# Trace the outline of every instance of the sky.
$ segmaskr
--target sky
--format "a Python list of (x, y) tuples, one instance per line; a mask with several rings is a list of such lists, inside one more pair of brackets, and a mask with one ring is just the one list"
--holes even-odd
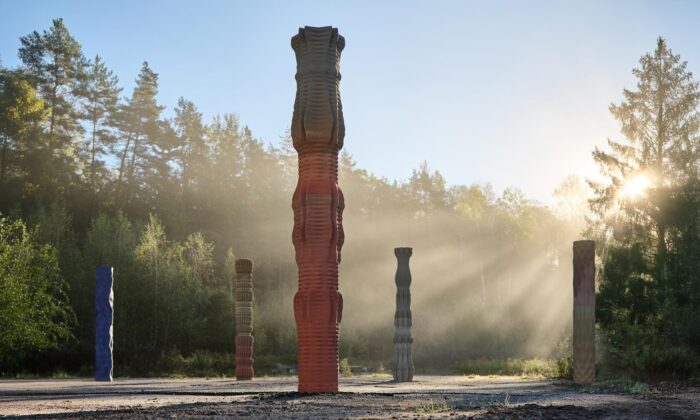
[(52, 18), (62, 18), (89, 58), (99, 54), (119, 77), (124, 96), (130, 94), (142, 62), (146, 60), (160, 76), (159, 98), (169, 116), (180, 95), (194, 102), (207, 120), (219, 113), (235, 113), (263, 142), (277, 144), (291, 122), (295, 88), (295, 61), (289, 39), (303, 26), (336, 26), (347, 41), (341, 60), (341, 93), (346, 126), (345, 148), (363, 169), (391, 180), (406, 180), (423, 161), (444, 175), (449, 185), (491, 183), (497, 193), (512, 185), (542, 203), (550, 203), (553, 190), (569, 173), (591, 178), (597, 173), (590, 154), (595, 146), (604, 146), (607, 138), (620, 139), (619, 126), (607, 110), (611, 102), (620, 102), (622, 89), (635, 87), (632, 71), (641, 55), (654, 49), (657, 37), (664, 36), (675, 54), (680, 54), (694, 73), (700, 73), (700, 2), (684, 1), (320, 1), (72, 1), (0, 0), (0, 59), (5, 67), (18, 66), (19, 36), (49, 28)]

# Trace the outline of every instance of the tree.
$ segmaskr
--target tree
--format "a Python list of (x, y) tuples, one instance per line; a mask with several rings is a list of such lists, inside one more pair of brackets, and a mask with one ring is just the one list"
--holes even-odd
[(46, 111), (44, 107), (44, 101), (38, 97), (36, 91), (20, 72), (0, 69), (0, 187), (5, 188), (6, 177), (11, 169), (18, 170), (22, 151), (28, 149), (31, 137), (35, 137), (41, 130), (40, 125), (46, 120)]
[(568, 176), (558, 185), (553, 194), (555, 201), (555, 205), (554, 209), (557, 214), (564, 219), (573, 222), (573, 224), (582, 228), (585, 225), (589, 210), (588, 205), (588, 200), (590, 197), (590, 193), (583, 181), (576, 175), (572, 174)]
[[(654, 224), (655, 252), (660, 262), (664, 260), (666, 251), (666, 223), (662, 218), (664, 201), (670, 188), (678, 186), (697, 176), (698, 152), (698, 132), (700, 121), (697, 109), (700, 93), (698, 86), (684, 62), (668, 48), (663, 38), (659, 38), (654, 54), (645, 54), (640, 60), (641, 67), (633, 70), (633, 74), (638, 77), (637, 90), (623, 90), (623, 102), (609, 106), (611, 113), (621, 124), (622, 132), (626, 139), (624, 143), (609, 140), (610, 151), (606, 152), (597, 148), (592, 155), (610, 181), (608, 185), (591, 183), (597, 195), (593, 202), (595, 212), (602, 215), (616, 204), (623, 204), (623, 210), (640, 211)], [(631, 197), (636, 200), (624, 200), (624, 188), (635, 176), (645, 176), (652, 187), (650, 196), (646, 197)]]
[(98, 176), (105, 179), (104, 163), (98, 159), (107, 153), (108, 147), (112, 145), (115, 139), (110, 127), (114, 124), (113, 120), (117, 111), (119, 96), (121, 90), (118, 86), (118, 78), (106, 66), (98, 54), (90, 64), (87, 74), (80, 88), (80, 95), (84, 98), (83, 105), (83, 117), (89, 124), (89, 135), (86, 148), (89, 155), (89, 164), (87, 174), (93, 201), (93, 214), (96, 209), (95, 202), (98, 189)]
[(121, 142), (123, 146), (119, 159), (119, 169), (115, 197), (115, 201), (120, 208), (129, 204), (134, 196), (140, 192), (139, 181), (143, 181), (143, 176), (148, 170), (148, 158), (152, 149), (161, 133), (160, 115), (164, 107), (158, 105), (156, 98), (158, 91), (158, 76), (145, 61), (136, 80), (136, 85), (129, 101), (120, 111), (117, 124), (122, 134)]
[(181, 97), (175, 109), (176, 116), (175, 121), (176, 132), (181, 150), (180, 157), (181, 182), (183, 191), (186, 193), (196, 189), (202, 180), (203, 173), (206, 168), (209, 155), (209, 151), (205, 139), (204, 126), (202, 122), (202, 116), (193, 103)]
[[(667, 349), (662, 344), (672, 306), (673, 286), (669, 280), (670, 251), (677, 249), (678, 230), (688, 222), (688, 217), (672, 218), (674, 206), (682, 205), (688, 185), (698, 180), (700, 118), (697, 109), (700, 98), (698, 85), (679, 56), (673, 54), (663, 39), (659, 38), (654, 52), (641, 57), (639, 67), (632, 71), (638, 80), (636, 90), (624, 89), (622, 103), (610, 105), (610, 111), (620, 123), (624, 142), (608, 141), (609, 151), (597, 149), (592, 153), (608, 183), (589, 182), (594, 192), (591, 207), (596, 216), (590, 233), (600, 239), (611, 238), (604, 245), (602, 277), (598, 309), (600, 322), (610, 335), (615, 349), (621, 353), (620, 361), (631, 364), (633, 370), (648, 372)], [(625, 352), (638, 352), (646, 348), (646, 354)]]
[(192, 271), (192, 274), (195, 281), (211, 288), (222, 288), (214, 280), (214, 268), (213, 253), (214, 247), (212, 243), (207, 242), (201, 232), (197, 232), (188, 236), (183, 247), (185, 261)]
[[(241, 179), (243, 167), (243, 152), (241, 128), (238, 118), (235, 114), (216, 115), (206, 129), (206, 136), (211, 152), (211, 162), (209, 168), (209, 177), (207, 201), (219, 203), (219, 212), (214, 219), (222, 221), (222, 225), (216, 227), (227, 231), (233, 217), (238, 214), (240, 205), (239, 200), (243, 193)], [(217, 211), (216, 205), (211, 211)]]
[(18, 363), (29, 353), (58, 347), (65, 340), (70, 337), (74, 318), (67, 296), (67, 286), (61, 277), (55, 250), (52, 246), (38, 244), (33, 235), (21, 221), (12, 221), (0, 216), (0, 331), (0, 372), (18, 368)]
[[(36, 31), (20, 38), (22, 46), (19, 50), (19, 56), (30, 79), (35, 84), (49, 111), (48, 124), (48, 148), (56, 160), (57, 166), (49, 169), (48, 180), (54, 180), (64, 173), (63, 166), (72, 168), (79, 164), (76, 160), (78, 147), (76, 142), (83, 130), (77, 119), (78, 114), (75, 104), (81, 80), (85, 77), (85, 70), (87, 63), (82, 53), (80, 44), (73, 38), (61, 19), (54, 19), (51, 28), (40, 33)], [(45, 161), (43, 165), (52, 164)]]
[(424, 160), (419, 169), (414, 169), (411, 177), (408, 182), (408, 190), (412, 195), (421, 205), (423, 213), (434, 209), (440, 209), (445, 208), (448, 204), (448, 197), (445, 180), (441, 173), (436, 170), (432, 172)]
[(179, 160), (180, 180), (180, 191), (185, 212), (188, 223), (200, 217), (207, 217), (210, 210), (210, 202), (206, 193), (210, 166), (209, 163), (211, 155), (205, 136), (205, 130), (201, 114), (193, 103), (181, 97), (175, 109), (176, 116), (174, 120), (177, 148), (176, 156)]

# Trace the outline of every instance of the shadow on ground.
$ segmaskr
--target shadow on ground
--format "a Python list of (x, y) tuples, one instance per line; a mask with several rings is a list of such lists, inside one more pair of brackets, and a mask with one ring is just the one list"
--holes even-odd
[(17, 418), (98, 418), (103, 419), (180, 417), (233, 418), (245, 417), (265, 419), (290, 418), (417, 418), (438, 417), (492, 419), (563, 419), (618, 418), (639, 419), (700, 418), (700, 390), (692, 388), (666, 392), (660, 391), (638, 395), (616, 392), (592, 393), (566, 382), (502, 377), (422, 376), (410, 384), (387, 383), (386, 378), (358, 377), (343, 379), (340, 394), (305, 394), (296, 392), (296, 378), (262, 378), (246, 383), (217, 379), (132, 379), (100, 384), (86, 380), (0, 381), (0, 414)]

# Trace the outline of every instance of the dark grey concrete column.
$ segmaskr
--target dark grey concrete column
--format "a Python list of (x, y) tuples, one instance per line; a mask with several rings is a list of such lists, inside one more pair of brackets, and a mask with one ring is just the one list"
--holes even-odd
[(410, 308), (411, 300), (410, 290), (411, 276), (409, 265), (409, 260), (412, 254), (412, 248), (407, 248), (395, 248), (394, 251), (397, 258), (397, 269), (395, 277), (397, 289), (396, 300), (394, 350), (393, 373), (394, 381), (399, 382), (408, 382), (412, 381), (414, 370), (412, 355), (412, 339), (411, 335), (412, 317)]

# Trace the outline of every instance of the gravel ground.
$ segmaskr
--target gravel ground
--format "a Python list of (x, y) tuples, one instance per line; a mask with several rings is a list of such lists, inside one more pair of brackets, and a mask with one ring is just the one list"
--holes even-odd
[(172, 418), (183, 417), (208, 418), (245, 417), (265, 419), (292, 418), (438, 418), (515, 419), (586, 419), (594, 418), (627, 419), (673, 419), (700, 418), (700, 388), (653, 390), (638, 395), (611, 390), (591, 392), (589, 388), (582, 388), (563, 381), (534, 380), (515, 377), (419, 376), (412, 383), (396, 384), (382, 376), (358, 376), (341, 380), (340, 393), (313, 395), (296, 393), (296, 377), (263, 378), (242, 382), (229, 379), (118, 379), (110, 383), (98, 383), (88, 380), (0, 380), (0, 415), (15, 418), (30, 416), (34, 418)]

